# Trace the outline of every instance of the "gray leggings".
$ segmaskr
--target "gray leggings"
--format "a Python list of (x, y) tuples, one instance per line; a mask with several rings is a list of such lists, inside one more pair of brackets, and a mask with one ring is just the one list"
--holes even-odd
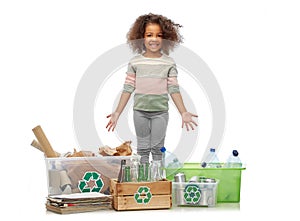
[(137, 154), (141, 156), (141, 163), (149, 162), (149, 156), (151, 151), (153, 161), (154, 160), (162, 160), (162, 154), (160, 148), (164, 146), (164, 142), (168, 123), (169, 115), (168, 111), (148, 112), (144, 111), (140, 111), (134, 110), (134, 114), (133, 114), (135, 129), (137, 137)]

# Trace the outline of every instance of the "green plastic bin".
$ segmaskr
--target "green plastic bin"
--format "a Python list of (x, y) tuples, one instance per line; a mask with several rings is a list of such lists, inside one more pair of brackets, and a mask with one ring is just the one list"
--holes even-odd
[(187, 180), (194, 176), (203, 176), (209, 178), (214, 178), (219, 180), (218, 188), (217, 193), (217, 202), (233, 202), (235, 203), (240, 202), (240, 198), (241, 178), (242, 170), (246, 169), (245, 167), (239, 168), (202, 168), (200, 163), (184, 163), (183, 167), (179, 169), (171, 169), (167, 168), (166, 171), (167, 179), (173, 181), (175, 173), (181, 172), (185, 174)]

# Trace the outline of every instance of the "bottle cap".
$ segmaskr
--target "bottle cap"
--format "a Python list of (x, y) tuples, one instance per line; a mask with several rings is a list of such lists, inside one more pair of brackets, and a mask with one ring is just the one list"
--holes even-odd
[(210, 148), (210, 152), (215, 152), (215, 148)]
[(164, 153), (165, 151), (166, 153), (166, 149), (167, 148), (164, 147), (160, 148), (160, 151)]
[(232, 155), (233, 153), (233, 156), (237, 157), (238, 155), (238, 151), (237, 150), (233, 150)]
[(207, 164), (206, 162), (202, 162), (201, 166), (204, 168), (208, 165)]

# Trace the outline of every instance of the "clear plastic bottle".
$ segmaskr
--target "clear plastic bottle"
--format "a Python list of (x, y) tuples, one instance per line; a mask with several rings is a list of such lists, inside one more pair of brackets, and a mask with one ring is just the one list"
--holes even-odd
[(221, 166), (220, 162), (218, 158), (214, 148), (210, 148), (210, 152), (207, 158), (206, 165), (207, 168), (220, 168)]
[(242, 163), (238, 155), (239, 155), (238, 151), (237, 150), (233, 150), (231, 154), (228, 158), (225, 164), (225, 167), (228, 168), (240, 168), (242, 167)]
[(163, 147), (160, 149), (162, 153), (162, 167), (167, 168), (178, 169), (183, 167), (183, 163), (181, 163), (175, 154), (168, 151), (167, 151), (165, 147)]
[(160, 148), (161, 153), (162, 151), (162, 167), (165, 168), (165, 161), (166, 155), (165, 157), (166, 153), (166, 149), (167, 148), (164, 147)]
[(173, 158), (171, 163), (170, 161), (167, 165), (167, 168), (176, 169), (182, 168), (183, 167), (183, 163), (182, 163), (177, 159), (179, 158)]
[(161, 169), (161, 175), (162, 179), (166, 179), (166, 168), (165, 164), (166, 156), (166, 149), (167, 148), (163, 147), (161, 148), (160, 149), (161, 153), (162, 152)]

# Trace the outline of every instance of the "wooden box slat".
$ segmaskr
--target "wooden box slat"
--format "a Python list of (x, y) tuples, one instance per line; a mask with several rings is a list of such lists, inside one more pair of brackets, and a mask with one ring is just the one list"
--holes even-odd
[(118, 197), (114, 196), (113, 199), (113, 206), (115, 210), (138, 210), (157, 209), (168, 209), (172, 207), (172, 200), (171, 195), (153, 195), (149, 203), (145, 204), (137, 204), (135, 201), (133, 196), (126, 196)]
[(121, 196), (132, 195), (137, 191), (138, 187), (142, 186), (146, 186), (150, 188), (153, 195), (157, 195), (172, 194), (172, 184), (170, 181), (166, 181), (146, 182), (131, 182), (117, 183), (115, 179), (114, 178), (111, 182), (111, 195)]
[[(172, 181), (143, 182), (137, 182), (117, 183), (116, 179), (111, 179), (111, 188), (110, 190), (113, 197), (113, 208), (118, 211), (123, 210), (137, 210), (158, 209), (168, 209), (172, 207)], [(138, 203), (134, 197), (140, 187), (148, 187), (152, 195), (150, 201), (146, 203)]]

